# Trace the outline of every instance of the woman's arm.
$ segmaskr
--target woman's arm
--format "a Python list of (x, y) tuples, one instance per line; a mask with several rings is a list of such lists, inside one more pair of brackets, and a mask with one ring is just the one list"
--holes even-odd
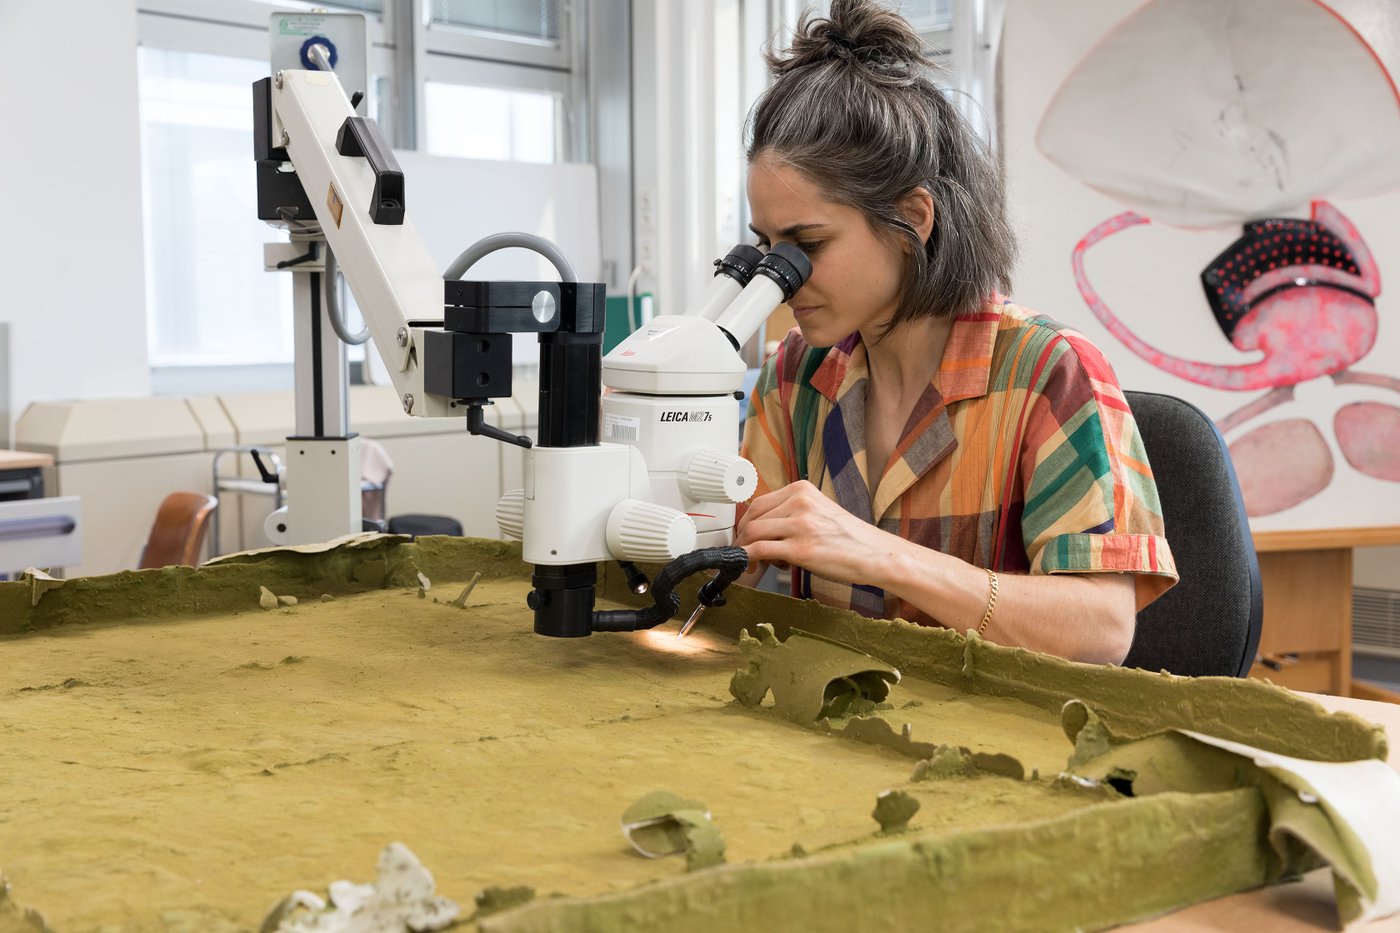
[[(780, 561), (799, 566), (833, 581), (877, 586), (928, 613), (944, 625), (959, 632), (978, 628), (990, 599), (990, 580), (985, 570), (881, 530), (853, 516), (808, 482), (798, 482), (753, 500), (738, 525), (736, 543), (746, 548), (754, 563)], [(1135, 582), (1132, 574), (999, 575), (996, 610), (983, 635), (990, 641), (1094, 663), (1120, 663), (1126, 655), (1135, 632)]]

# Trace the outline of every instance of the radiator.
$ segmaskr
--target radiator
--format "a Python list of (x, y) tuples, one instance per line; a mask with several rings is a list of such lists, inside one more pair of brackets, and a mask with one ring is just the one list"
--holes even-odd
[(1373, 587), (1353, 587), (1353, 648), (1356, 653), (1396, 658), (1400, 658), (1400, 591)]

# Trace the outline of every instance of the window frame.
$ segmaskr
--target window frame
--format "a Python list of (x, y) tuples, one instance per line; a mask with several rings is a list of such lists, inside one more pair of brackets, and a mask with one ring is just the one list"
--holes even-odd
[(554, 40), (535, 39), (511, 34), (428, 22), (426, 7), (416, 20), (422, 29), (422, 46), (429, 55), (493, 61), (511, 65), (548, 69), (568, 73), (575, 70), (577, 44), (573, 41), (580, 28), (582, 0), (559, 0), (559, 38)]
[[(425, 15), (425, 0), (385, 0), (382, 12), (346, 9), (365, 16), (371, 112), (397, 147), (419, 150), (426, 141), (425, 85), (427, 81), (549, 93), (557, 97), (556, 161), (588, 160), (591, 156), (587, 127), (586, 33), (587, 0), (561, 0), (558, 40), (544, 41), (429, 23)], [(258, 0), (137, 0), (137, 46), (267, 61), (270, 50), (269, 25), (272, 15), (292, 9), (312, 9), (317, 3), (271, 3)], [(254, 362), (213, 363), (193, 368), (183, 363), (151, 363), (153, 389), (186, 393), (202, 384), (204, 392), (226, 391), (256, 374), (265, 376), (285, 370), (288, 385), (293, 364)], [(207, 377), (191, 371), (202, 368)]]

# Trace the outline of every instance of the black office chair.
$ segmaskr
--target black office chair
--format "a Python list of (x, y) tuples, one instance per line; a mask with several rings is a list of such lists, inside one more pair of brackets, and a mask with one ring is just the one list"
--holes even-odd
[(1147, 392), (1126, 391), (1125, 395), (1138, 424), (1159, 491), (1166, 533), (1181, 578), (1178, 583), (1137, 615), (1136, 635), (1123, 665), (1193, 676), (1209, 675), (1246, 676), (1255, 660), (1261, 632), (1262, 602), (1260, 572), (1242, 496), (1226, 443), (1212, 421), (1194, 405), (1171, 396)]
[(449, 516), (409, 513), (389, 518), (387, 524), (388, 532), (392, 534), (406, 534), (414, 537), (432, 535), (463, 536), (463, 528), (460, 522)]

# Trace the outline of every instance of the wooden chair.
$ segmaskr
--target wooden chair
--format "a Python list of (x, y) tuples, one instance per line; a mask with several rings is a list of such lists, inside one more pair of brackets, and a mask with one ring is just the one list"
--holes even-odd
[(169, 494), (162, 502), (152, 527), (139, 564), (139, 569), (157, 568), (174, 565), (197, 566), (201, 550), (211, 517), (219, 502), (215, 497), (201, 493), (180, 491)]

